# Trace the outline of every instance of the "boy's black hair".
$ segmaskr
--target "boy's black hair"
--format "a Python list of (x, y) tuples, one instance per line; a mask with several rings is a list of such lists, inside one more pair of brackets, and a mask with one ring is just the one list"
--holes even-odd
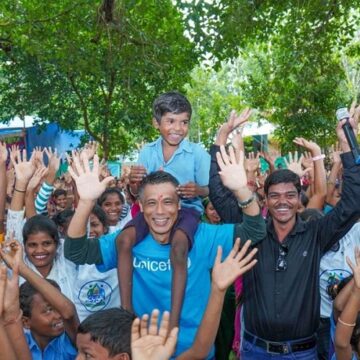
[(97, 201), (97, 203), (100, 207), (105, 202), (108, 195), (112, 194), (116, 194), (118, 195), (121, 202), (123, 204), (125, 203), (125, 199), (123, 195), (119, 189), (117, 188), (108, 188), (101, 194)]
[(295, 186), (298, 193), (299, 195), (301, 191), (301, 185), (300, 178), (297, 174), (290, 170), (286, 169), (281, 169), (275, 171), (268, 176), (265, 181), (264, 187), (264, 191), (266, 195), (268, 195), (268, 191), (270, 186), (275, 185), (282, 183), (291, 183)]
[(59, 212), (51, 218), (58, 227), (66, 225), (71, 219), (73, 216), (75, 212), (75, 211), (71, 209), (66, 209), (64, 210)]
[(159, 170), (151, 173), (144, 178), (141, 182), (138, 190), (139, 198), (141, 199), (143, 195), (144, 189), (147, 185), (155, 185), (165, 183), (170, 183), (174, 185), (176, 188), (179, 184), (178, 180), (172, 175), (171, 174), (164, 171)]
[(68, 196), (67, 195), (67, 194), (66, 190), (65, 190), (61, 188), (57, 189), (52, 193), (54, 194), (52, 194), (54, 198), (56, 198), (62, 195)]
[(106, 233), (108, 228), (107, 217), (105, 212), (100, 206), (96, 204), (92, 210), (91, 213), (95, 215), (99, 220), (102, 224), (106, 230), (105, 233)]
[(36, 234), (40, 232), (46, 232), (55, 242), (57, 246), (59, 243), (59, 236), (57, 227), (54, 221), (43, 215), (35, 215), (28, 220), (25, 224), (23, 228), (23, 242), (25, 246), (29, 235)]
[(78, 328), (78, 333), (83, 334), (90, 334), (91, 338), (91, 341), (97, 342), (109, 351), (109, 356), (114, 356), (122, 353), (126, 353), (131, 357), (131, 331), (132, 323), (135, 317), (134, 314), (131, 313), (122, 308), (112, 308), (110, 309), (102, 310), (92, 314), (82, 321)]
[(189, 119), (191, 118), (192, 112), (191, 104), (185, 96), (180, 93), (175, 91), (171, 91), (163, 94), (156, 98), (153, 104), (153, 116), (159, 124), (162, 117), (167, 113), (171, 113), (175, 114), (186, 113), (189, 115)]
[[(19, 293), (19, 295), (20, 307), (23, 312), (23, 315), (30, 318), (31, 317), (32, 309), (32, 304), (34, 295), (41, 293), (36, 289), (27, 281), (20, 286)], [(49, 283), (61, 291), (60, 286), (55, 281), (50, 279), (46, 279)]]

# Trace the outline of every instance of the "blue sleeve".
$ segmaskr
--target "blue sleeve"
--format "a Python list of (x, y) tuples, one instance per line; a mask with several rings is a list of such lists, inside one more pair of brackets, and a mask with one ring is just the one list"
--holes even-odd
[(143, 165), (146, 169), (148, 172), (149, 166), (149, 160), (148, 151), (148, 147), (145, 145), (140, 151), (138, 159), (138, 165)]
[(99, 240), (101, 255), (103, 263), (99, 265), (96, 265), (98, 270), (101, 272), (105, 272), (112, 269), (117, 268), (118, 257), (117, 252), (116, 241), (117, 235), (121, 232), (116, 230), (116, 232), (100, 237)]
[(210, 160), (211, 160), (210, 156), (207, 151), (203, 149), (200, 145), (196, 144), (195, 151), (194, 151), (196, 159), (195, 162), (195, 183), (199, 185), (200, 186), (208, 186), (209, 182)]
[(199, 253), (207, 261), (207, 265), (210, 270), (213, 266), (217, 252), (218, 246), (221, 246), (223, 251), (222, 255), (223, 259), (227, 257), (233, 246), (234, 238), (234, 224), (214, 225), (207, 224), (201, 223), (198, 228), (195, 238), (195, 244), (198, 249)]

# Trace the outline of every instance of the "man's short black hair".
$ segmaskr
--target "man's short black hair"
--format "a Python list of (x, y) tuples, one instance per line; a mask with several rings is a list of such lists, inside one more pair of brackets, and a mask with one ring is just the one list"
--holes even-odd
[(290, 170), (286, 169), (281, 169), (275, 171), (269, 175), (266, 179), (264, 186), (264, 190), (267, 197), (270, 186), (275, 185), (282, 183), (291, 183), (295, 186), (298, 193), (299, 195), (301, 191), (301, 185), (300, 178), (297, 174)]
[(82, 321), (78, 328), (78, 333), (83, 334), (90, 334), (91, 338), (91, 341), (97, 342), (109, 351), (109, 356), (114, 356), (122, 353), (126, 353), (131, 357), (131, 331), (132, 323), (135, 317), (133, 314), (121, 308), (112, 308), (110, 309), (102, 310), (92, 314)]
[(153, 103), (153, 116), (159, 124), (163, 115), (167, 113), (179, 114), (184, 113), (188, 113), (190, 120), (192, 113), (192, 109), (190, 103), (186, 97), (180, 93), (175, 91), (171, 91), (160, 95)]
[(165, 183), (169, 183), (173, 184), (175, 188), (179, 185), (179, 183), (177, 179), (172, 175), (171, 174), (164, 171), (159, 170), (151, 173), (144, 178), (140, 183), (138, 192), (139, 194), (139, 198), (141, 199), (143, 195), (144, 189), (147, 185), (156, 185)]
[[(20, 307), (23, 312), (23, 315), (30, 318), (31, 316), (32, 308), (32, 304), (34, 295), (41, 293), (36, 289), (27, 281), (20, 286), (19, 293), (19, 297)], [(46, 279), (49, 283), (61, 291), (60, 286), (55, 281), (50, 279)]]

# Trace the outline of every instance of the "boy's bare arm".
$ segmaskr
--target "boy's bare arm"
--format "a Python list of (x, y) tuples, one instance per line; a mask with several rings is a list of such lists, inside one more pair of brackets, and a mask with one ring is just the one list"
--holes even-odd
[[(7, 270), (5, 266), (1, 265), (0, 270), (0, 346), (1, 350), (0, 355), (0, 360), (17, 360), (18, 358), (15, 353), (15, 350), (13, 344), (10, 340), (10, 334), (8, 334), (8, 330), (12, 331), (11, 330), (12, 324), (6, 321), (4, 316), (5, 314), (5, 297), (7, 290)], [(18, 317), (20, 313), (19, 309), (16, 315)], [(22, 337), (24, 336), (23, 331), (21, 326)], [(31, 357), (26, 358), (30, 359)]]
[(68, 169), (68, 170), (75, 182), (79, 197), (79, 202), (74, 215), (69, 225), (68, 232), (68, 236), (71, 238), (79, 238), (85, 235), (87, 222), (92, 209), (94, 207), (96, 200), (105, 190), (108, 183), (113, 180), (113, 177), (108, 177), (100, 182), (99, 179), (99, 158), (95, 153), (93, 167), (91, 170), (86, 153), (81, 153), (81, 155), (74, 154), (73, 159), (74, 165)]

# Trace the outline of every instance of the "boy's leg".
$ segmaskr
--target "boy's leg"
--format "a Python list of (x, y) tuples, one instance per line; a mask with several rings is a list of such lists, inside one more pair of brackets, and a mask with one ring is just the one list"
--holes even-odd
[(121, 306), (128, 311), (133, 311), (132, 300), (132, 290), (133, 268), (133, 261), (132, 250), (133, 246), (143, 239), (149, 231), (148, 227), (144, 220), (143, 214), (141, 213), (128, 223), (127, 223), (117, 238), (118, 262), (118, 272), (119, 286), (121, 302)]
[(183, 302), (187, 279), (187, 264), (188, 252), (192, 247), (194, 236), (198, 226), (200, 215), (197, 211), (190, 209), (184, 208), (179, 211), (178, 220), (170, 237), (171, 247), (171, 251), (170, 258), (173, 269), (172, 282), (172, 286), (170, 324), (170, 329), (178, 325)]
[(170, 328), (171, 329), (179, 324), (179, 320), (182, 307), (185, 290), (187, 279), (187, 267), (188, 243), (188, 239), (185, 233), (181, 230), (177, 229), (174, 234), (171, 246), (171, 252), (170, 257), (173, 269), (172, 279), (171, 296)]

